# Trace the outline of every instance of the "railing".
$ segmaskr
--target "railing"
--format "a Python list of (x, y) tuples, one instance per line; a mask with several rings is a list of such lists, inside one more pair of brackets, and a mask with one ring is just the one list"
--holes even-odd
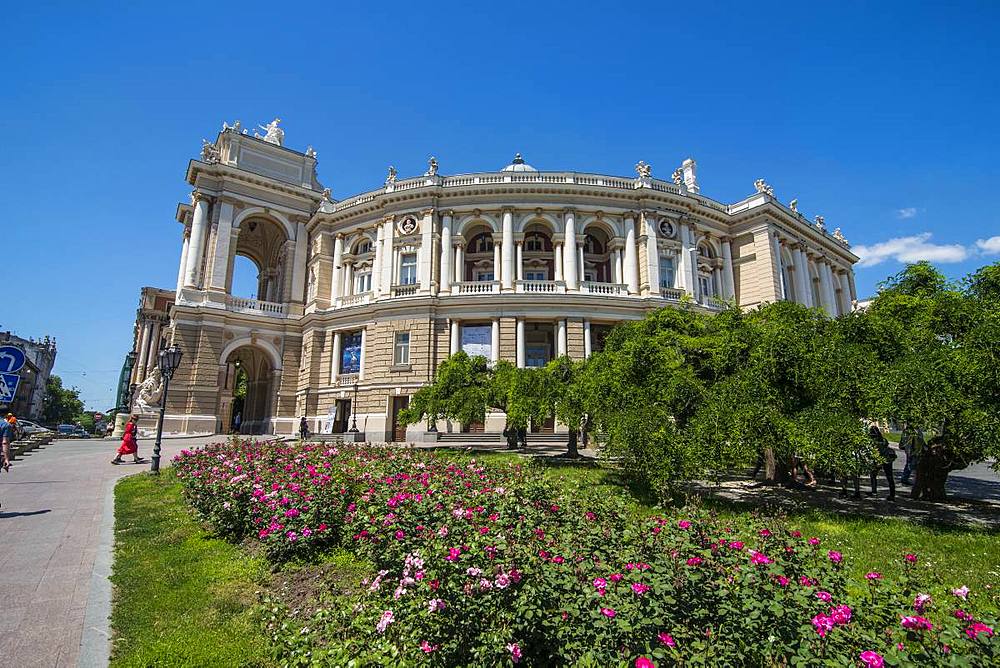
[(417, 294), (419, 287), (417, 284), (407, 284), (403, 285), (393, 285), (391, 289), (391, 293), (393, 297), (404, 297), (413, 296)]
[(518, 293), (556, 293), (560, 294), (566, 292), (565, 282), (561, 281), (537, 280), (517, 280), (515, 283), (515, 291)]
[(627, 284), (621, 284), (607, 283), (586, 281), (581, 283), (581, 291), (590, 294), (613, 295), (615, 296), (628, 294)]
[(461, 295), (468, 294), (499, 293), (500, 281), (465, 281), (453, 284), (453, 294), (457, 293)]
[(337, 386), (344, 387), (351, 386), (359, 382), (359, 373), (352, 373), (350, 374), (342, 374), (338, 376), (336, 382)]
[(370, 302), (372, 297), (372, 291), (351, 295), (349, 295), (339, 298), (337, 306), (343, 308), (366, 304)]
[(230, 296), (226, 299), (226, 309), (233, 312), (259, 314), (275, 317), (284, 317), (287, 313), (287, 305), (283, 303), (277, 303), (254, 299)]
[(681, 289), (661, 287), (660, 290), (660, 294), (661, 298), (673, 301), (680, 301), (685, 292), (685, 291)]

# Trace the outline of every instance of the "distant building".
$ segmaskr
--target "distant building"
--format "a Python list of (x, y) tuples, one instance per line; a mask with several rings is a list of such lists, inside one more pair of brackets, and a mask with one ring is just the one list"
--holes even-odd
[(8, 332), (0, 332), (0, 346), (14, 346), (24, 352), (26, 359), (25, 365), (19, 372), (20, 380), (13, 403), (2, 409), (21, 418), (37, 421), (41, 419), (46, 385), (55, 362), (56, 354), (56, 340), (47, 336), (38, 341), (31, 338), (25, 339)]
[[(346, 431), (354, 420), (371, 441), (409, 439), (397, 416), (415, 391), (433, 379), (435, 369), (450, 354), (461, 350), (525, 367), (541, 366), (560, 355), (581, 359), (600, 349), (607, 331), (618, 322), (641, 319), (652, 309), (683, 306), (716, 313), (725, 300), (749, 308), (782, 299), (824, 309), (831, 317), (850, 312), (856, 298), (853, 265), (857, 261), (839, 227), (828, 233), (822, 215), (811, 221), (798, 211), (797, 200), (781, 204), (763, 178), (753, 182), (753, 193), (731, 204), (701, 195), (694, 160), (686, 159), (663, 181), (641, 160), (631, 177), (569, 171), (538, 171), (518, 154), (510, 164), (492, 171), (443, 176), (433, 157), (425, 174), (404, 179), (390, 166), (384, 182), (372, 190), (337, 201), (316, 177), (316, 151), (288, 149), (276, 119), (260, 138), (229, 124), (188, 166), (186, 180), (194, 191), (175, 211), (183, 230), (176, 288), (155, 293), (174, 301), (167, 326), (164, 307), (146, 308), (153, 289), (143, 288), (133, 382), (139, 382), (155, 363), (155, 350), (169, 338), (184, 354), (164, 410), (168, 432), (229, 432), (238, 413), (243, 432), (291, 434), (304, 415), (313, 430)], [(238, 258), (257, 269), (254, 295), (232, 294), (234, 267)], [(504, 416), (491, 413), (485, 424), (439, 425), (440, 430), (501, 432)], [(426, 427), (414, 424), (410, 437)]]

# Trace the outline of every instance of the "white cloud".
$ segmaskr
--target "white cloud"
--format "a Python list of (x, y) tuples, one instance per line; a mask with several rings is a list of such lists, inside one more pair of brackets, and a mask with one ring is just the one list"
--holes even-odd
[(896, 214), (897, 218), (902, 219), (910, 219), (915, 217), (918, 213), (918, 209), (914, 207), (906, 207), (908, 208), (897, 209)]
[(1000, 236), (994, 236), (987, 239), (980, 239), (975, 242), (977, 249), (984, 254), (1000, 254)]
[[(877, 265), (888, 260), (894, 260), (901, 263), (912, 263), (922, 260), (939, 263), (952, 263), (964, 261), (969, 255), (969, 250), (961, 244), (934, 244), (930, 240), (933, 234), (926, 232), (916, 235), (896, 238), (870, 245), (858, 245), (852, 249), (861, 259), (858, 266), (866, 267)], [(994, 244), (1000, 253), (1000, 237), (984, 241), (987, 244)]]

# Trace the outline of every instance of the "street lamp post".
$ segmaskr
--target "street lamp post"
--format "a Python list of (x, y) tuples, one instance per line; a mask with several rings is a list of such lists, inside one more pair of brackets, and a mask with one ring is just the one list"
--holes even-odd
[(356, 381), (353, 386), (353, 392), (354, 396), (352, 404), (352, 425), (350, 429), (349, 428), (349, 433), (358, 433), (358, 430), (356, 422), (357, 402), (358, 383)]
[(161, 399), (157, 427), (157, 432), (151, 460), (151, 473), (159, 474), (160, 455), (164, 415), (169, 387), (169, 382), (180, 363), (182, 351), (175, 345), (160, 351), (158, 358), (159, 368), (164, 381), (164, 387)]

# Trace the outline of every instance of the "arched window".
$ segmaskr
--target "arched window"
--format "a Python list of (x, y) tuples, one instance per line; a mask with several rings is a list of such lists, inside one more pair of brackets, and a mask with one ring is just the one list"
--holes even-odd
[(230, 292), (233, 296), (253, 299), (257, 299), (260, 286), (260, 271), (257, 265), (253, 260), (246, 256), (237, 254), (234, 259), (233, 267), (232, 286)]
[(546, 249), (546, 243), (547, 239), (541, 232), (530, 232), (525, 235), (524, 250), (527, 252), (544, 252)]
[(354, 252), (355, 255), (360, 255), (372, 252), (372, 244), (370, 240), (361, 240), (357, 245)]
[(602, 254), (605, 252), (603, 246), (600, 241), (590, 234), (586, 234), (584, 242), (584, 254)]
[(476, 235), (469, 243), (467, 249), (467, 253), (488, 253), (493, 251), (494, 244), (493, 243), (492, 234), (484, 232)]

